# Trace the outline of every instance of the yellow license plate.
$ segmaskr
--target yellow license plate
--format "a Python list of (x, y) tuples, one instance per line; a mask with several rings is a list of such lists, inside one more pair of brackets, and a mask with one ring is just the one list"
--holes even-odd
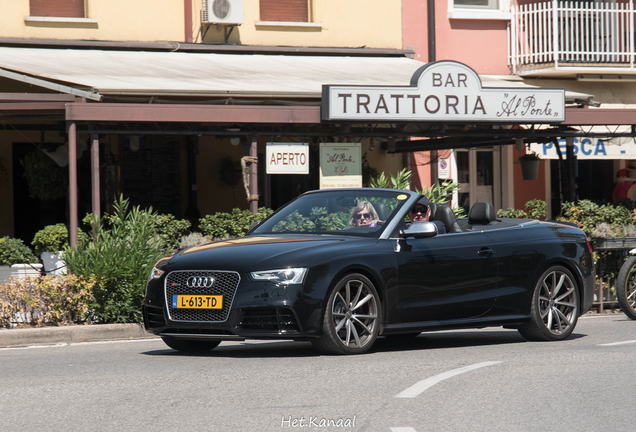
[(223, 309), (223, 295), (173, 295), (172, 302), (172, 308), (195, 309)]

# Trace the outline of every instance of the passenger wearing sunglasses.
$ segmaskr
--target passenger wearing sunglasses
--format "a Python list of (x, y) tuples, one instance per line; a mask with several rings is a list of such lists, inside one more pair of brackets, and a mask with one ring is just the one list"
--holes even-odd
[(353, 210), (349, 222), (351, 226), (355, 227), (360, 226), (366, 226), (375, 227), (379, 221), (378, 215), (375, 209), (371, 203), (367, 201), (360, 201), (357, 206)]
[[(422, 196), (409, 211), (408, 215), (412, 223), (413, 222), (425, 222), (430, 220), (431, 212), (430, 203), (427, 197)], [(438, 234), (446, 233), (445, 225), (440, 221), (430, 221), (436, 225), (438, 230)]]

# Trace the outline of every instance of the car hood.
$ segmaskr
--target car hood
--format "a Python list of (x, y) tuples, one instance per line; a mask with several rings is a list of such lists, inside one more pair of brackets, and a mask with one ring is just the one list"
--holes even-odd
[(216, 270), (232, 270), (241, 272), (291, 267), (303, 265), (308, 260), (323, 261), (327, 258), (336, 256), (342, 253), (350, 247), (363, 248), (370, 244), (376, 243), (378, 239), (314, 235), (304, 236), (250, 236), (209, 243), (184, 250), (170, 259), (166, 267), (166, 271), (203, 269)]

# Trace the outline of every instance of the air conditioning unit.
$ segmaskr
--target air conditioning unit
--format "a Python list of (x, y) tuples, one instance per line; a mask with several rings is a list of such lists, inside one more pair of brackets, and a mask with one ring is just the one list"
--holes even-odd
[(220, 24), (233, 25), (242, 24), (244, 20), (243, 11), (243, 0), (203, 0), (202, 9), (202, 24)]

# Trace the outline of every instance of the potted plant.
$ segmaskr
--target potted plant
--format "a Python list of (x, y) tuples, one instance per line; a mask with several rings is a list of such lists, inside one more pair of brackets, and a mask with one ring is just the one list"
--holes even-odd
[(536, 152), (531, 151), (527, 150), (526, 154), (522, 155), (518, 160), (521, 166), (523, 178), (525, 180), (533, 180), (537, 179), (540, 159)]
[(64, 248), (68, 246), (68, 231), (66, 227), (62, 222), (57, 224), (47, 226), (36, 233), (31, 244), (34, 247), (36, 254), (40, 255), (43, 263), (45, 272), (61, 276), (65, 269), (65, 264), (62, 258)]
[(42, 268), (42, 264), (38, 263), (38, 259), (28, 247), (19, 239), (6, 236), (0, 239), (0, 281), (5, 281), (12, 277), (16, 278), (35, 277), (39, 277)]

